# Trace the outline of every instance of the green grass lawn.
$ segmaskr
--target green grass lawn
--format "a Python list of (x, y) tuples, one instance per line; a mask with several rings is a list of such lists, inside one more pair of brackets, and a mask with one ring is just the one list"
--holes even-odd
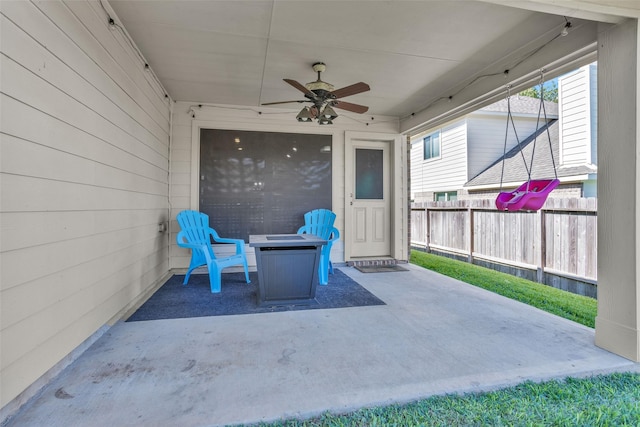
[[(358, 426), (570, 426), (640, 426), (640, 373), (616, 373), (582, 379), (568, 378), (563, 381), (550, 381), (542, 383), (526, 382), (517, 386), (491, 392), (462, 395), (436, 396), (408, 404), (363, 409), (347, 414), (328, 414), (308, 420), (286, 420), (261, 426), (309, 427), (320, 426)], [(411, 263), (539, 308), (590, 327), (594, 327), (597, 305), (594, 299), (578, 295), (467, 263), (412, 250)]]
[(414, 250), (411, 254), (410, 262), (414, 264), (473, 285), (538, 308), (551, 313), (582, 324), (591, 328), (595, 327), (595, 319), (597, 312), (597, 301), (592, 298), (578, 295), (514, 276), (472, 264)]
[(640, 426), (640, 374), (621, 373), (584, 379), (567, 379), (563, 381), (552, 381), (541, 383), (526, 382), (517, 386), (492, 392), (476, 394), (436, 396), (413, 403), (366, 409), (343, 415), (328, 414), (309, 420), (292, 420), (260, 425), (265, 426), (307, 427), (320, 426), (439, 426), (445, 427), (464, 426)]

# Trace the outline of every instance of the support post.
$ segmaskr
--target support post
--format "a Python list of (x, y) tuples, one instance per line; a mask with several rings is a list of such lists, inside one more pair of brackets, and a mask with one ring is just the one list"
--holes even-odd
[(596, 320), (595, 343), (599, 346), (636, 362), (640, 361), (640, 268), (640, 148), (640, 38), (637, 19), (629, 19), (614, 26), (603, 25), (598, 34), (598, 170), (598, 314)]

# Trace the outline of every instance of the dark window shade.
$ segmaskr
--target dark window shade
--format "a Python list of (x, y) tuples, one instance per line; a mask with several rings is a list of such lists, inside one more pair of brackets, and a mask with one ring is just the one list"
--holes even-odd
[(320, 208), (331, 209), (332, 187), (331, 160), (331, 136), (266, 132), (202, 129), (200, 143), (200, 181), (199, 210), (209, 215), (211, 226), (223, 237), (241, 238), (248, 242), (249, 234), (282, 234), (295, 233), (304, 222), (303, 213)]

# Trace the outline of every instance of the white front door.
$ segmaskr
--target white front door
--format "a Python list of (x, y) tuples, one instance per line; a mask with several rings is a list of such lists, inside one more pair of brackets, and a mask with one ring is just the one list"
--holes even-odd
[(346, 139), (345, 166), (346, 178), (345, 182), (346, 198), (345, 221), (345, 258), (350, 259), (393, 256), (392, 245), (393, 184), (393, 160), (394, 145), (397, 141), (396, 135), (379, 134), (365, 134), (349, 133)]

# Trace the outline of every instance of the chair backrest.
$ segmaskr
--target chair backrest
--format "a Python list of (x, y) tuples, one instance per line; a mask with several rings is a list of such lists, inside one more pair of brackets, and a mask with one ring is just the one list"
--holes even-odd
[(209, 229), (209, 216), (201, 212), (189, 210), (184, 210), (177, 214), (177, 220), (181, 228), (182, 234), (188, 241), (189, 243), (196, 244), (201, 244), (205, 243), (210, 245), (211, 243)]
[(304, 217), (305, 219), (305, 225), (309, 231), (310, 234), (316, 235), (323, 239), (329, 239), (331, 235), (336, 215), (334, 212), (326, 209), (318, 209), (305, 213)]

